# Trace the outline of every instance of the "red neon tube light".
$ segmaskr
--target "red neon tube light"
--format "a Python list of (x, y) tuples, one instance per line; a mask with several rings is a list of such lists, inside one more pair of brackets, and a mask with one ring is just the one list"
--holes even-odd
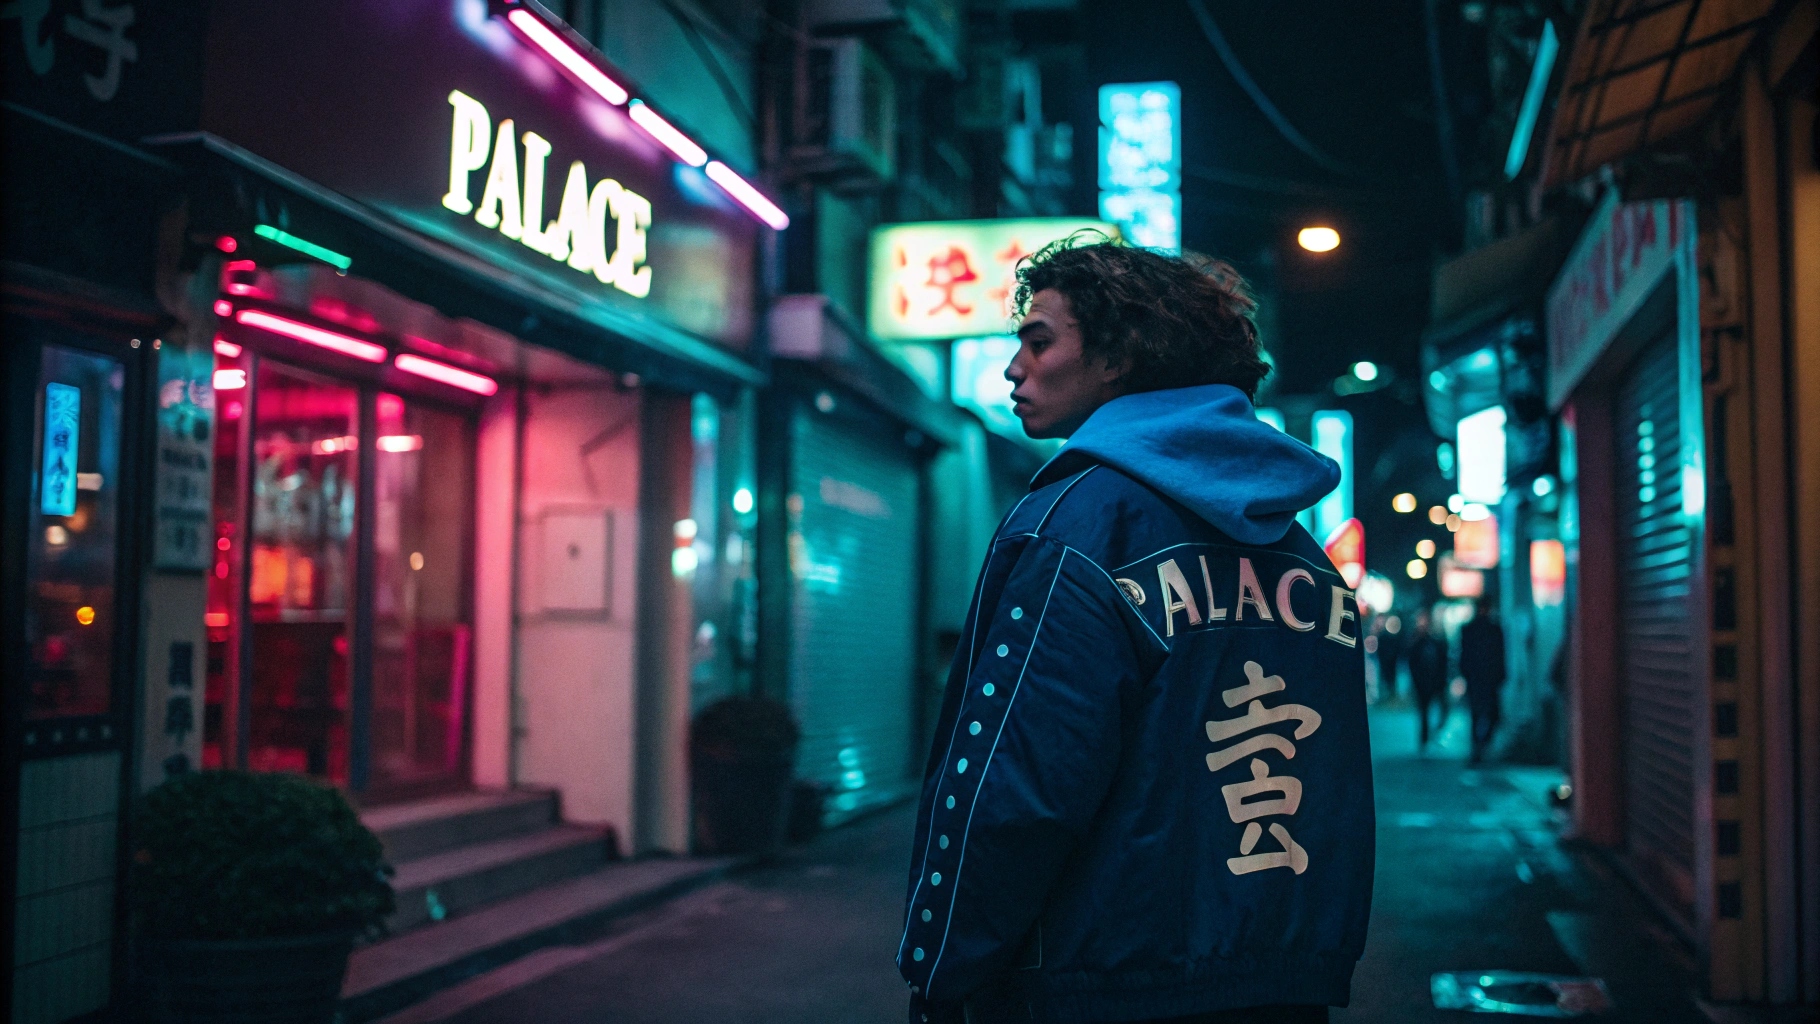
[(788, 227), (790, 222), (788, 216), (770, 200), (721, 161), (711, 161), (706, 165), (705, 174), (741, 205), (774, 230), (782, 231)]
[(215, 353), (226, 358), (238, 358), (242, 352), (242, 347), (218, 335), (213, 340), (213, 349)]
[(630, 97), (627, 90), (609, 78), (592, 62), (559, 34), (526, 9), (518, 8), (507, 13), (508, 21), (516, 27), (534, 44), (591, 89), (615, 106), (624, 105)]
[(498, 391), (498, 384), (491, 378), (442, 363), (406, 353), (397, 356), (393, 363), (399, 370), (489, 397)]
[(243, 309), (235, 313), (235, 319), (241, 324), (335, 351), (368, 362), (384, 362), (387, 356), (387, 349), (381, 345), (257, 310)]
[(667, 149), (680, 161), (692, 167), (700, 167), (707, 162), (708, 157), (704, 149), (689, 138), (640, 100), (635, 99), (630, 102), (629, 111), (630, 118)]

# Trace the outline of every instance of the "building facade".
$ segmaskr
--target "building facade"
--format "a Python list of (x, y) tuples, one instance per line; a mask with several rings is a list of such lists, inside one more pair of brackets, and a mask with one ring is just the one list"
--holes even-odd
[[(1025, 45), (1009, 7), (974, 25), (960, 4), (881, 5), (404, 0), (333, 8), (223, 4), (80, 28), (86, 7), (61, 3), (42, 26), (8, 18), (7, 137), (5, 521), (0, 616), (9, 648), (30, 656), (6, 661), (0, 880), (17, 891), (2, 922), (12, 1020), (65, 1021), (131, 998), (124, 896), (134, 796), (183, 771), (235, 768), (308, 774), (346, 790), (400, 862), (398, 931), (430, 926), (500, 893), (428, 871), (423, 823), (516, 829), (488, 848), (541, 878), (595, 869), (609, 858), (691, 850), (688, 727), (693, 712), (728, 694), (765, 693), (788, 702), (804, 728), (797, 775), (825, 791), (830, 821), (897, 799), (914, 785), (941, 666), (986, 538), (1039, 459), (953, 404), (947, 343), (911, 350), (879, 342), (866, 325), (864, 247), (874, 226), (891, 221), (1059, 212), (1070, 152), (1040, 101), (1044, 73), (1069, 70), (1068, 52)], [(351, 1013), (371, 1017), (394, 997), (350, 980)], [(995, 75), (962, 85), (975, 49)]]
[[(1582, 4), (1568, 23), (1541, 25), (1511, 4), (1499, 23), (1562, 43), (1552, 73), (1533, 44), (1530, 105), (1513, 89), (1498, 143), (1511, 139), (1506, 174), (1469, 205), (1469, 260), (1500, 268), (1507, 295), (1531, 295), (1536, 270), (1548, 284), (1531, 302), (1535, 344), (1485, 380), (1455, 373), (1429, 397), (1431, 416), (1462, 403), (1504, 408), (1510, 422), (1536, 423), (1552, 481), (1547, 524), (1517, 508), (1502, 543), (1504, 561), (1521, 566), (1525, 543), (1559, 542), (1566, 641), (1553, 667), (1511, 662), (1512, 678), (1559, 694), (1575, 830), (1634, 883), (1698, 960), (1709, 999), (1792, 1005), (1820, 1002), (1820, 825), (1813, 796), (1820, 781), (1820, 635), (1814, 576), (1816, 447), (1814, 264), (1820, 245), (1813, 132), (1820, 10), (1812, 3), (1633, 4), (1619, 1)], [(1533, 241), (1566, 228), (1571, 244), (1539, 257)], [(1540, 508), (1543, 492), (1511, 487), (1517, 506)], [(1535, 446), (1513, 431), (1506, 442), (1513, 463)]]

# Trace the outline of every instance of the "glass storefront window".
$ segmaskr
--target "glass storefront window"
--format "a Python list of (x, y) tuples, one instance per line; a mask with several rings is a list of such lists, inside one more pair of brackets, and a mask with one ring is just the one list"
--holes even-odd
[(124, 368), (117, 359), (47, 344), (43, 349), (35, 419), (34, 484), (28, 527), (26, 637), (34, 664), (25, 716), (32, 721), (106, 714), (111, 710), (114, 663), (117, 532)]
[(230, 342), (216, 347), (216, 431), (214, 503), (216, 561), (209, 575), (206, 617), (210, 653), (203, 753), (204, 766), (307, 773), (346, 785), (381, 800), (460, 786), (465, 780), (473, 654), (471, 606), (475, 428), (470, 415), (280, 364)]
[(375, 440), (373, 570), (374, 644), (371, 725), (373, 787), (407, 787), (460, 776), (472, 662), (469, 562), (473, 460), (472, 432), (467, 418), (424, 406), (391, 393), (377, 396)]
[(354, 591), (356, 496), (360, 442), (358, 389), (261, 360), (254, 381), (247, 599), (251, 614), (250, 730), (246, 765), (253, 770), (305, 772), (346, 783), (349, 764), (350, 636)]

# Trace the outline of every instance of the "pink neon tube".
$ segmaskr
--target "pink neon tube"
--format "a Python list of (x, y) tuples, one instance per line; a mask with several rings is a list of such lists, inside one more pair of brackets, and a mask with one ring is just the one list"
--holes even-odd
[(526, 9), (518, 8), (509, 12), (506, 18), (534, 44), (608, 102), (616, 106), (625, 104), (630, 96), (627, 90), (609, 78), (594, 64), (578, 51), (559, 34)]
[(750, 212), (774, 230), (782, 231), (789, 226), (789, 218), (781, 209), (721, 161), (710, 161), (705, 168), (706, 175)]
[(387, 356), (387, 349), (380, 345), (257, 310), (244, 309), (235, 313), (235, 319), (241, 324), (335, 351), (365, 361), (377, 363), (384, 362)]
[(397, 356), (393, 363), (399, 370), (489, 397), (498, 391), (498, 384), (491, 378), (442, 363), (406, 353)]
[(641, 101), (632, 99), (629, 109), (630, 118), (671, 152), (678, 160), (692, 167), (700, 167), (708, 160), (705, 150), (672, 125)]

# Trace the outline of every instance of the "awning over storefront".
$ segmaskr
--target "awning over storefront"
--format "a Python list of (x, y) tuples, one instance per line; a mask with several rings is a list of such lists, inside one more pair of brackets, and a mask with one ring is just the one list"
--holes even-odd
[(905, 371), (897, 367), (865, 337), (865, 332), (820, 293), (781, 296), (773, 302), (769, 315), (770, 353), (779, 360), (813, 367), (820, 375), (859, 394), (879, 410), (944, 447), (956, 444), (964, 417), (950, 404), (929, 397)]
[[(462, 248), (406, 229), (369, 207), (299, 176), (229, 142), (204, 133), (152, 140), (149, 149), (191, 171), (192, 217), (197, 226), (250, 227), (254, 221), (281, 220), (292, 233), (315, 240), (353, 258), (352, 271), (411, 298), (432, 304), (446, 316), (470, 318), (530, 343), (615, 372), (632, 374), (676, 389), (726, 392), (743, 385), (763, 385), (767, 376), (740, 356), (657, 319), (589, 298), (578, 290), (563, 290), (542, 279), (510, 272)], [(538, 374), (529, 366), (499, 366), (499, 372), (536, 378)]]
[(1775, 6), (1775, 0), (1593, 0), (1586, 8), (1571, 50), (1544, 157), (1544, 187), (1574, 181), (1615, 160), (1666, 139), (1700, 121), (1733, 76), (1740, 59)]
[(1540, 329), (1543, 296), (1574, 240), (1582, 219), (1570, 213), (1557, 213), (1515, 235), (1487, 244), (1437, 266), (1433, 278), (1430, 324), (1423, 334), (1424, 401), (1432, 429), (1441, 437), (1450, 437), (1459, 418), (1504, 401), (1512, 384), (1504, 352), (1533, 349)]

